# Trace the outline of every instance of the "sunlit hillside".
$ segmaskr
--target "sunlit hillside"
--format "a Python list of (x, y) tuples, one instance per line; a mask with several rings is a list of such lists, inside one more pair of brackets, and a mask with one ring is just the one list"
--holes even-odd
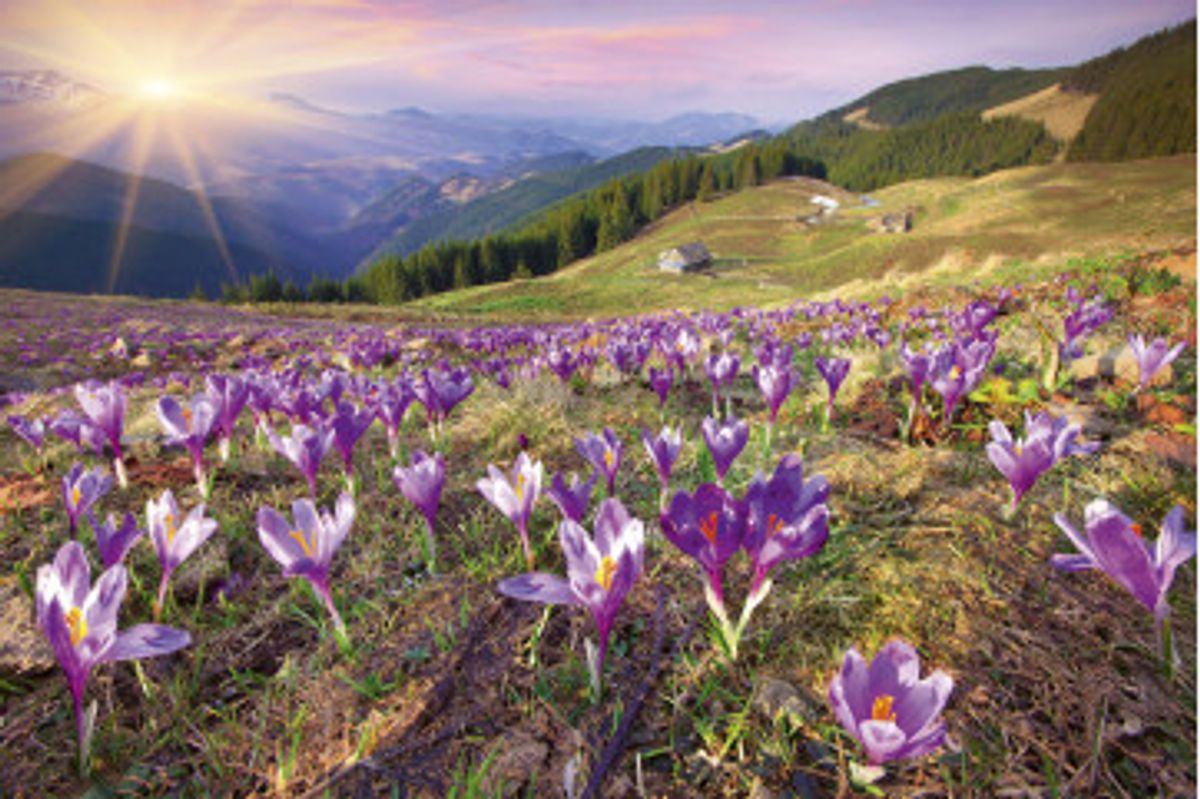
[[(811, 179), (782, 180), (706, 203), (693, 203), (674, 212), (630, 242), (544, 278), (477, 287), (423, 299), (409, 307), (455, 313), (541, 317), (604, 315), (667, 309), (782, 303), (800, 296), (852, 286), (877, 293), (904, 279), (933, 270), (947, 278), (965, 281), (1010, 264), (1061, 265), (1073, 257), (1195, 247), (1195, 156), (1189, 155), (1116, 164), (1060, 164), (1011, 170), (978, 179), (942, 178), (902, 183), (870, 196), (879, 205)], [(661, 272), (655, 263), (658, 252), (696, 239), (705, 243), (716, 259), (711, 270), (683, 276)], [(870, 220), (909, 209), (914, 213), (912, 231), (883, 235), (868, 228)], [(802, 221), (820, 209), (810, 201), (820, 193), (838, 199), (841, 209), (815, 224)]]

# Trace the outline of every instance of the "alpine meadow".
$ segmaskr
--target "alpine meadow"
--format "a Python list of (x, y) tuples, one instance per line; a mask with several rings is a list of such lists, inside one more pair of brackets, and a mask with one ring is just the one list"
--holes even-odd
[(1100, 1), (861, 3), (505, 3), (64, 0), (0, 4), (0, 792), (1, 797), (395, 797), (624, 799), (670, 797), (1180, 797), (1197, 795), (1196, 411), (1196, 23), (1193, 3)]

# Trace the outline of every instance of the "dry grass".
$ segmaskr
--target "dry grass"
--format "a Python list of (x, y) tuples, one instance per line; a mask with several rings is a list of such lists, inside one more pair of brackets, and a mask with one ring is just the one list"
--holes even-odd
[(1042, 123), (1053, 137), (1064, 142), (1072, 141), (1082, 128), (1088, 114), (1098, 98), (1099, 94), (1087, 94), (1064, 91), (1058, 83), (1032, 94), (984, 111), (982, 115), (985, 120), (1005, 116), (1016, 116)]

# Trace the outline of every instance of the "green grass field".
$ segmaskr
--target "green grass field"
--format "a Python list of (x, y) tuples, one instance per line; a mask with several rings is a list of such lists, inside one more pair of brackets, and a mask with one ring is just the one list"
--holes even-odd
[[(674, 309), (726, 308), (738, 305), (777, 305), (799, 297), (831, 292), (873, 295), (901, 288), (919, 274), (922, 281), (968, 282), (1000, 266), (1018, 264), (1054, 269), (1077, 257), (1093, 257), (1185, 247), (1193, 243), (1196, 217), (1194, 155), (1115, 164), (1060, 164), (1011, 170), (976, 179), (946, 178), (912, 181), (875, 193), (879, 208), (864, 208), (857, 196), (810, 179), (790, 179), (677, 210), (624, 246), (582, 261), (546, 278), (485, 286), (424, 298), (405, 307), (411, 311), (494, 319), (604, 316)], [(718, 261), (707, 273), (681, 276), (658, 272), (657, 252), (696, 239), (705, 242)], [(909, 234), (881, 235), (867, 230), (866, 221), (882, 212), (915, 208), (915, 227)], [(844, 205), (832, 221), (809, 227), (797, 221), (818, 209), (809, 200), (816, 192), (833, 195)]]

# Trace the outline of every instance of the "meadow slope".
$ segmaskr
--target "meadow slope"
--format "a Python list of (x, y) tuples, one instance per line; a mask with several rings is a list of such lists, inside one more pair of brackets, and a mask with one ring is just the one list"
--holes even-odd
[[(808, 178), (785, 179), (703, 203), (692, 203), (671, 213), (632, 241), (543, 278), (482, 286), (425, 298), (405, 306), (410, 310), (483, 318), (555, 319), (640, 313), (671, 309), (727, 308), (739, 305), (772, 305), (832, 291), (879, 293), (899, 288), (911, 278), (966, 281), (1008, 266), (1061, 266), (1071, 259), (1191, 247), (1195, 239), (1195, 155), (1110, 164), (1059, 164), (1008, 170), (980, 178), (938, 178), (901, 183), (873, 194), (879, 207), (863, 207), (860, 197)], [(717, 260), (707, 273), (682, 277), (657, 271), (656, 256), (661, 250), (693, 240), (704, 241)], [(900, 236), (871, 233), (865, 223), (881, 214), (910, 208), (916, 213), (912, 232)], [(810, 201), (814, 194), (831, 195), (843, 204), (831, 221), (809, 226), (799, 220), (819, 210)]]

